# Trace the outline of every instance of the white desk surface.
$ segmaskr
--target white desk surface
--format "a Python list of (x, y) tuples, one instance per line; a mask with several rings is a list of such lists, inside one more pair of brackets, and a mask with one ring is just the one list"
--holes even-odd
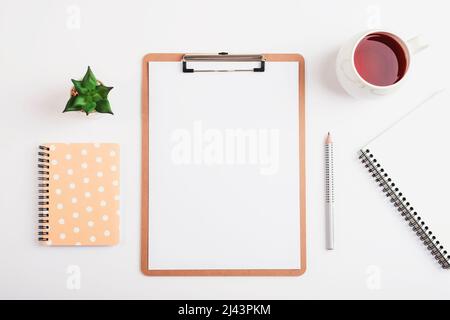
[[(150, 299), (227, 298), (243, 299), (374, 298), (450, 298), (450, 273), (440, 269), (381, 193), (357, 160), (356, 151), (385, 126), (442, 85), (450, 70), (450, 45), (447, 40), (450, 26), (448, 1), (378, 1), (271, 1), (262, 0), (217, 2), (213, 1), (136, 1), (124, 3), (109, 1), (38, 1), (0, 0), (0, 71), (0, 97), (2, 113), (0, 118), (1, 156), (0, 215), (2, 230), (0, 234), (0, 298), (146, 298)], [(148, 52), (224, 52), (299, 52), (306, 58), (307, 112), (307, 223), (308, 270), (302, 277), (294, 278), (146, 278), (139, 271), (140, 251), (140, 163), (141, 59)], [(42, 248), (35, 242), (36, 204), (36, 145), (49, 141), (118, 141), (122, 147), (121, 186), (121, 240), (119, 246), (106, 248)], [(357, 101), (346, 95), (337, 83), (334, 71), (334, 60), (340, 44), (352, 35), (369, 27), (384, 27), (408, 38), (420, 33), (430, 41), (430, 48), (414, 57), (410, 79), (398, 93), (379, 101)], [(70, 79), (83, 75), (88, 64), (107, 85), (114, 85), (110, 98), (115, 116), (96, 119), (61, 113), (69, 94)], [(329, 129), (335, 138), (336, 205), (336, 251), (325, 251), (323, 139)], [(67, 285), (71, 266), (78, 266), (81, 276), (80, 289), (71, 290)]]

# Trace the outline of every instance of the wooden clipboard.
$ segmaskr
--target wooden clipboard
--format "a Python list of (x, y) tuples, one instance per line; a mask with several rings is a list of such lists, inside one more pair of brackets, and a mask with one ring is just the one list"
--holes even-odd
[[(306, 157), (305, 152), (305, 65), (304, 58), (298, 54), (262, 54), (263, 61), (271, 62), (297, 62), (299, 67), (298, 70), (298, 90), (299, 156), (299, 180), (300, 190), (299, 194), (300, 204), (299, 210), (300, 220), (300, 246), (301, 250), (300, 255), (301, 259), (300, 268), (296, 269), (209, 269), (193, 270), (189, 269), (179, 270), (164, 270), (149, 269), (148, 243), (149, 237), (149, 130), (149, 91), (149, 73), (148, 64), (154, 62), (177, 62), (184, 63), (183, 67), (185, 72), (193, 72), (193, 70), (187, 69), (184, 58), (187, 55), (179, 53), (153, 53), (145, 55), (142, 62), (142, 155), (141, 159), (142, 163), (141, 182), (141, 271), (148, 276), (301, 276), (306, 270), (306, 202), (305, 163)], [(261, 64), (262, 72), (264, 69), (264, 62)], [(206, 70), (209, 71), (225, 71), (223, 70)], [(251, 71), (249, 70), (232, 70), (235, 71)], [(218, 55), (226, 55), (223, 52)], [(243, 61), (238, 59), (235, 61)]]

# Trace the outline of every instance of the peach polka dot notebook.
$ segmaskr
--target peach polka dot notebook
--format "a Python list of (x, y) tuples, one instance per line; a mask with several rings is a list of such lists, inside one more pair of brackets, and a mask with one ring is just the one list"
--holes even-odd
[(117, 244), (119, 239), (120, 160), (120, 149), (118, 144), (110, 143), (50, 143), (39, 146), (39, 203), (38, 240), (47, 245), (66, 246), (101, 246)]

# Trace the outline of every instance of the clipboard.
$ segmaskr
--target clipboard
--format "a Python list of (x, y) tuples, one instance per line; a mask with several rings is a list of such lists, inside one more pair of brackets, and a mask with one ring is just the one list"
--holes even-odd
[[(304, 58), (298, 54), (269, 54), (247, 55), (230, 55), (226, 53), (208, 54), (155, 53), (145, 55), (142, 62), (142, 142), (141, 215), (141, 271), (148, 276), (301, 276), (306, 270), (306, 202), (305, 163), (306, 157), (305, 152), (305, 67)], [(151, 87), (149, 88), (152, 72), (149, 72), (150, 66), (162, 62), (179, 63), (179, 71), (186, 75), (200, 73), (262, 73), (266, 72), (267, 65), (276, 62), (290, 62), (298, 65), (298, 78), (297, 99), (296, 103), (298, 116), (295, 120), (298, 126), (298, 145), (294, 146), (298, 152), (297, 172), (298, 176), (298, 209), (296, 213), (299, 224), (294, 227), (298, 228), (298, 263), (296, 267), (281, 268), (277, 267), (263, 268), (218, 267), (206, 268), (201, 267), (163, 268), (153, 267), (154, 256), (157, 250), (148, 247), (152, 233), (149, 228), (155, 223), (154, 213), (150, 210), (150, 205), (155, 198), (149, 200), (150, 184), (153, 175), (149, 176), (152, 160), (149, 164), (150, 140), (152, 134), (149, 122), (152, 107), (158, 108), (150, 104), (150, 97), (154, 94)], [(193, 63), (206, 62), (205, 66), (212, 62), (250, 62), (254, 65), (250, 68), (205, 68), (193, 67)], [(173, 240), (179, 243), (183, 243), (183, 238)]]

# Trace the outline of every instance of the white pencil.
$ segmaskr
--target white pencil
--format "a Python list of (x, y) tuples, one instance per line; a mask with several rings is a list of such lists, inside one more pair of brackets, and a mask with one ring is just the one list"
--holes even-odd
[(326, 207), (326, 247), (329, 251), (334, 249), (334, 200), (333, 161), (333, 144), (330, 133), (328, 133), (325, 144), (325, 154), (326, 168), (325, 172), (326, 186), (326, 199), (325, 203)]

